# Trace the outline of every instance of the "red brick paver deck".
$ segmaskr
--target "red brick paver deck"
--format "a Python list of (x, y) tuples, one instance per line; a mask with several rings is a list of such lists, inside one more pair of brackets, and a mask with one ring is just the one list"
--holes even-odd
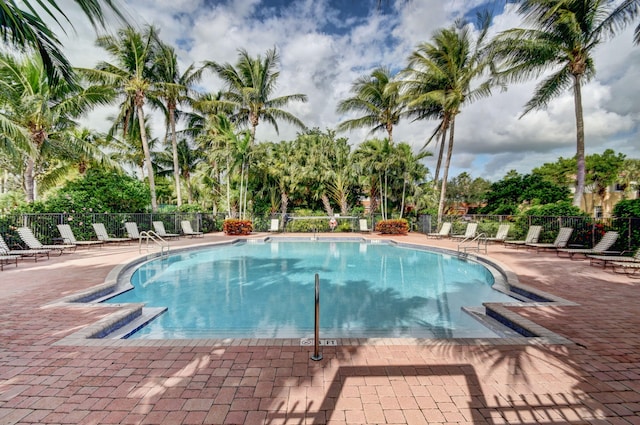
[[(577, 304), (511, 308), (527, 319), (571, 340), (573, 344), (527, 344), (497, 345), (488, 343), (380, 341), (375, 344), (348, 341), (336, 347), (322, 347), (323, 361), (309, 360), (313, 349), (279, 339), (268, 345), (244, 341), (232, 344), (174, 342), (155, 345), (151, 343), (106, 341), (102, 346), (68, 342), (68, 337), (111, 314), (115, 308), (60, 304), (55, 301), (103, 283), (113, 267), (139, 255), (137, 245), (85, 249), (37, 263), (27, 260), (0, 273), (0, 424), (356, 424), (361, 423), (436, 424), (640, 424), (640, 281), (589, 266), (588, 262), (559, 259), (552, 253), (534, 253), (491, 245), (488, 257), (508, 266), (521, 282), (572, 301)], [(397, 240), (455, 248), (453, 242), (428, 240), (422, 235), (411, 235)], [(171, 245), (202, 243), (202, 239), (183, 239)], [(225, 238), (219, 235), (207, 235), (205, 243)]]

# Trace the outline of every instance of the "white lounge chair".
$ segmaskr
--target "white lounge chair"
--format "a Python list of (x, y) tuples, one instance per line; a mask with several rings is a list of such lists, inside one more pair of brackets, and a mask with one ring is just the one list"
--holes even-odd
[(566, 247), (573, 232), (573, 228), (567, 227), (561, 227), (553, 243), (526, 243), (527, 250), (529, 248), (535, 248), (537, 253), (540, 249), (544, 250), (551, 249), (555, 250)]
[(615, 261), (611, 263), (613, 268), (614, 272), (619, 273), (623, 272), (630, 276), (636, 277), (637, 274), (640, 270), (640, 262), (625, 262)]
[(498, 229), (495, 237), (490, 237), (486, 238), (487, 243), (488, 242), (504, 242), (507, 238), (510, 228), (510, 224), (501, 224)]
[(98, 240), (102, 241), (106, 243), (116, 243), (129, 242), (132, 240), (129, 238), (113, 237), (109, 236), (105, 227), (103, 223), (93, 223), (92, 225), (97, 236)]
[(37, 239), (29, 227), (22, 227), (17, 229), (17, 231), (20, 237), (30, 249), (48, 249), (57, 252), (61, 255), (65, 250), (71, 251), (75, 251), (77, 246), (70, 244), (48, 245), (44, 245)]
[(12, 262), (15, 262), (16, 268), (17, 266), (17, 260), (21, 257), (17, 255), (1, 255), (0, 253), (0, 271), (3, 271), (5, 265), (9, 265), (11, 261)]
[(505, 240), (504, 242), (505, 246), (519, 248), (527, 245), (528, 244), (537, 243), (543, 226), (536, 225), (534, 226), (530, 226), (524, 240)]
[(204, 237), (203, 232), (198, 232), (194, 231), (192, 227), (191, 222), (187, 220), (183, 220), (182, 222), (181, 220), (181, 225), (182, 231), (185, 236), (196, 237)]
[(367, 233), (367, 232), (371, 232), (371, 229), (368, 228), (368, 221), (365, 219), (359, 219), (359, 226), (360, 232)]
[(638, 249), (633, 256), (625, 256), (623, 251), (620, 255), (587, 255), (590, 260), (590, 265), (595, 266), (601, 266), (605, 269), (608, 265), (612, 265), (614, 262), (619, 263), (636, 263), (640, 264), (640, 249)]
[(476, 235), (478, 224), (476, 223), (468, 223), (464, 234), (456, 235), (451, 235), (451, 238), (462, 239), (471, 239), (475, 237)]
[(21, 249), (17, 250), (9, 248), (3, 237), (0, 234), (0, 255), (8, 256), (12, 256), (16, 255), (22, 258), (33, 258), (36, 263), (39, 257), (45, 257), (49, 258), (51, 250), (47, 249)]
[(600, 241), (592, 248), (588, 249), (559, 249), (556, 251), (557, 255), (561, 257), (566, 255), (568, 258), (572, 259), (576, 256), (581, 256), (578, 258), (587, 258), (587, 255), (591, 254), (600, 255), (606, 255), (608, 252), (612, 255), (619, 254), (619, 252), (612, 251), (608, 251), (615, 243), (619, 235), (617, 231), (607, 231)]
[(125, 222), (125, 227), (128, 237), (133, 240), (138, 240), (142, 238), (141, 234), (139, 230), (136, 222)]
[(271, 219), (270, 222), (270, 226), (269, 231), (272, 232), (278, 232), (279, 230), (279, 220), (277, 219)]
[(164, 223), (161, 221), (154, 221), (152, 222), (154, 229), (154, 230), (157, 234), (163, 238), (179, 238), (180, 236), (179, 234), (173, 233), (168, 233), (165, 228)]
[(85, 241), (78, 241), (75, 236), (69, 224), (58, 224), (57, 226), (60, 233), (63, 239), (64, 243), (69, 244), (81, 246), (103, 245), (104, 241), (97, 240)]
[(427, 233), (427, 238), (433, 238), (440, 239), (444, 237), (448, 237), (450, 233), (452, 225), (452, 223), (450, 222), (443, 222), (439, 231), (440, 232)]

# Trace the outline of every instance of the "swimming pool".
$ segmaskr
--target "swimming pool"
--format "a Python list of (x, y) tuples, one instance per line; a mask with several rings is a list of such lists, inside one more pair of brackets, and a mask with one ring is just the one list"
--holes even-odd
[(168, 307), (166, 312), (133, 334), (130, 338), (159, 339), (206, 338), (301, 338), (313, 336), (314, 314), (314, 274), (319, 273), (321, 290), (320, 331), (322, 338), (386, 337), (444, 338), (491, 337), (498, 336), (464, 311), (462, 307), (479, 306), (484, 302), (508, 302), (514, 299), (493, 289), (494, 277), (488, 269), (477, 263), (449, 255), (383, 243), (321, 241), (309, 242), (274, 241), (263, 243), (242, 243), (188, 251), (144, 263), (131, 276), (132, 289), (105, 302), (114, 303), (142, 302), (151, 307)]

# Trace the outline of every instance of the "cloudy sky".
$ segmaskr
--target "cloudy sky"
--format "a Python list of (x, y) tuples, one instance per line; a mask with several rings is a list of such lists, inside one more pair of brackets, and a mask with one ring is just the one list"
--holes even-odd
[[(376, 0), (120, 0), (122, 5), (137, 26), (152, 24), (159, 28), (161, 38), (176, 47), (182, 70), (193, 63), (200, 65), (205, 60), (235, 63), (239, 49), (246, 49), (253, 57), (275, 46), (280, 54), (280, 77), (276, 95), (302, 93), (308, 95), (309, 102), (292, 104), (288, 109), (310, 127), (331, 128), (350, 116), (342, 116), (336, 112), (337, 102), (349, 96), (352, 83), (360, 76), (367, 75), (376, 67), (387, 66), (395, 70), (405, 67), (408, 56), (418, 43), (430, 40), (435, 30), (451, 25), (457, 18), (473, 18), (478, 8), (489, 7), (495, 9), (492, 33), (522, 25), (520, 19), (503, 0), (382, 0), (379, 6)], [(568, 92), (551, 103), (547, 110), (532, 112), (520, 119), (523, 106), (532, 96), (536, 81), (509, 86), (506, 92), (495, 90), (492, 96), (464, 107), (456, 122), (456, 141), (450, 178), (466, 170), (474, 177), (482, 177), (495, 181), (513, 169), (527, 174), (536, 166), (575, 154), (575, 125), (572, 93)], [(640, 48), (632, 45), (632, 27), (602, 45), (595, 53), (597, 77), (585, 86), (583, 92), (587, 154), (600, 153), (609, 148), (633, 158), (639, 158), (640, 66)], [(106, 56), (104, 51), (94, 47), (95, 33), (78, 14), (70, 0), (62, 0), (62, 4), (74, 23), (75, 30), (61, 37), (70, 60), (75, 66), (92, 67)], [(418, 151), (437, 123), (428, 121), (412, 122), (404, 121), (394, 131), (394, 140), (408, 142)], [(257, 139), (275, 141), (294, 138), (297, 130), (281, 124), (279, 135), (264, 122), (257, 129)], [(88, 118), (91, 127), (101, 130), (108, 128), (110, 111), (97, 111)], [(203, 91), (219, 91), (221, 83), (209, 73), (201, 83)], [(367, 131), (345, 133), (354, 146), (369, 137)], [(154, 121), (155, 137), (162, 137), (162, 120), (158, 118)], [(433, 169), (436, 160), (427, 159), (426, 165)]]

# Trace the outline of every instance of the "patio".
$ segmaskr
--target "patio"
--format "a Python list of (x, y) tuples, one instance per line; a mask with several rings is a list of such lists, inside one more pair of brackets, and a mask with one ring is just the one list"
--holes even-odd
[[(275, 340), (267, 345), (248, 340), (223, 345), (206, 340), (161, 342), (95, 341), (85, 344), (62, 343), (63, 339), (107, 316), (114, 308), (60, 305), (53, 302), (101, 283), (115, 266), (139, 256), (137, 244), (84, 249), (44, 261), (21, 261), (17, 267), (7, 266), (0, 276), (0, 424), (284, 424), (317, 423), (338, 424), (377, 423), (418, 424), (640, 424), (640, 316), (638, 312), (638, 280), (590, 266), (588, 262), (559, 258), (553, 253), (536, 253), (491, 245), (487, 256), (508, 266), (518, 277), (520, 282), (577, 303), (573, 306), (553, 306), (513, 309), (526, 318), (574, 342), (567, 345), (526, 344), (516, 345), (461, 341), (414, 342), (387, 340), (371, 344), (361, 341), (345, 341), (336, 347), (322, 347), (323, 361), (309, 360), (314, 347), (302, 347), (290, 340)], [(410, 234), (397, 240), (455, 249), (456, 241), (428, 239), (422, 234)], [(204, 239), (181, 238), (170, 246), (209, 243), (226, 239), (222, 234), (207, 234)]]

